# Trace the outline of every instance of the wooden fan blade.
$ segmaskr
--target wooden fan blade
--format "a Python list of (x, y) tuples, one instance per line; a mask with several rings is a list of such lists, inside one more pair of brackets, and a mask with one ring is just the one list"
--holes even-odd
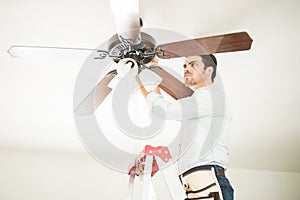
[(114, 16), (118, 34), (120, 39), (129, 40), (133, 42), (137, 41), (137, 40), (140, 36), (140, 30), (139, 1), (137, 0), (110, 0), (111, 9)]
[(193, 94), (193, 90), (189, 88), (183, 83), (169, 73), (165, 70), (160, 67), (156, 66), (154, 67), (150, 67), (150, 70), (154, 72), (158, 75), (163, 79), (159, 86), (162, 89), (176, 100), (179, 99), (190, 96)]
[(156, 53), (159, 58), (167, 58), (184, 57), (198, 55), (202, 55), (218, 53), (238, 51), (249, 50), (253, 41), (250, 37), (247, 32), (236, 32), (238, 33), (233, 33), (220, 35), (194, 39), (164, 44), (157, 46)]
[(83, 101), (75, 110), (75, 114), (76, 113), (80, 115), (88, 115), (93, 113), (104, 100), (108, 94), (113, 90), (107, 86), (110, 82), (117, 74), (116, 70), (112, 70), (114, 71), (109, 72), (97, 85), (89, 94)]

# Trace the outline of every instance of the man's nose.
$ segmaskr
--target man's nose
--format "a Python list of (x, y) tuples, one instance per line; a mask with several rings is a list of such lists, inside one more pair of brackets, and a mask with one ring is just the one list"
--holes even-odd
[(188, 63), (186, 66), (185, 64), (184, 71), (189, 71), (190, 67), (190, 65)]

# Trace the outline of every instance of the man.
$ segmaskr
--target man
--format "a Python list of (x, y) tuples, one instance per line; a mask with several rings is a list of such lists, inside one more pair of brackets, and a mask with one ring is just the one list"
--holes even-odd
[(194, 92), (192, 96), (180, 99), (173, 102), (166, 101), (160, 94), (157, 89), (151, 92), (147, 92), (138, 76), (136, 78), (142, 93), (146, 100), (152, 107), (159, 106), (163, 109), (166, 119), (181, 120), (185, 127), (182, 132), (186, 137), (191, 132), (195, 132), (195, 136), (191, 144), (179, 159), (179, 174), (183, 185), (187, 195), (188, 199), (212, 199), (216, 200), (220, 199), (229, 200), (233, 200), (233, 189), (224, 172), (226, 170), (228, 162), (228, 144), (229, 128), (231, 120), (231, 116), (226, 105), (223, 91), (214, 81), (216, 76), (217, 62), (216, 58), (211, 55), (191, 56), (186, 58), (184, 65), (184, 79), (187, 86), (192, 88)]

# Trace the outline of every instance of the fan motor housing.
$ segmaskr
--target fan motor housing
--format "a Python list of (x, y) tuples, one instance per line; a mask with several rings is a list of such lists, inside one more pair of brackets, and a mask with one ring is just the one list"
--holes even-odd
[(139, 43), (135, 44), (132, 44), (120, 41), (118, 33), (114, 35), (109, 39), (108, 44), (108, 51), (111, 56), (114, 57), (114, 61), (117, 62), (122, 59), (125, 58), (131, 58), (133, 59), (140, 65), (149, 63), (154, 57), (155, 55), (155, 43), (156, 43), (153, 37), (148, 34), (141, 32), (140, 35), (140, 39)]

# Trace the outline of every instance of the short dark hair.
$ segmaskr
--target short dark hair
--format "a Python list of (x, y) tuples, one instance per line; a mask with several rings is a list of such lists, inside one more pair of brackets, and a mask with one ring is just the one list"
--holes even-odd
[(213, 67), (212, 80), (213, 83), (215, 77), (216, 77), (217, 64), (217, 60), (215, 56), (212, 54), (208, 54), (210, 55), (200, 55), (200, 56), (202, 59), (202, 61), (205, 67), (205, 69), (208, 67)]

